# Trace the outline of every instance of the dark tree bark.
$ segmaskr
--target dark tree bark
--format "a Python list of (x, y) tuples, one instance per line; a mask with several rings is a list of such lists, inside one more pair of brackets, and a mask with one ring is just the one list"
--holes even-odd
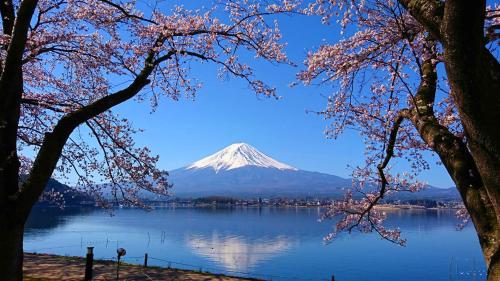
[[(485, 9), (486, 1), (447, 0), (443, 2), (436, 0), (398, 0), (428, 31), (433, 37), (443, 44), (445, 69), (452, 93), (466, 135), (467, 143), (457, 138), (437, 122), (432, 112), (428, 114), (415, 114), (412, 120), (425, 142), (434, 144), (434, 149), (438, 154), (452, 178), (455, 182), (476, 229), (488, 269), (488, 280), (500, 280), (500, 129), (499, 125), (500, 115), (500, 65), (496, 58), (487, 50), (484, 32)], [(419, 91), (422, 105), (434, 100), (434, 94), (425, 93)]]
[(446, 1), (442, 27), (443, 44), (445, 51), (446, 70), (452, 93), (455, 99), (468, 140), (468, 144), (482, 177), (488, 193), (497, 214), (497, 220), (500, 216), (500, 132), (498, 122), (500, 118), (500, 64), (485, 47), (486, 41), (484, 34), (485, 2), (479, 1), (454, 1)]
[(2, 214), (0, 222), (0, 249), (2, 252), (2, 256), (0, 259), (0, 272), (3, 280), (10, 281), (22, 281), (23, 279), (22, 269), (23, 259), (23, 240), (24, 224), (19, 221), (4, 221), (8, 215)]
[(0, 273), (3, 281), (22, 281), (23, 237), (24, 223), (27, 217), (20, 213), (16, 200), (19, 188), (19, 161), (17, 153), (17, 133), (20, 114), (20, 103), (23, 87), (22, 65), (21, 61), (27, 36), (30, 21), (38, 1), (27, 0), (22, 2), (18, 9), (18, 16), (14, 18), (14, 7), (12, 1), (3, 1), (0, 5), (0, 11), (2, 15), (4, 33), (11, 35), (11, 42), (7, 50), (7, 55), (1, 67), (2, 73), (0, 79), (0, 196), (0, 251), (2, 255), (0, 259)]
[[(46, 134), (31, 171), (26, 180), (20, 185), (19, 180), (19, 161), (17, 153), (17, 135), (20, 112), (20, 105), (23, 89), (22, 59), (28, 33), (29, 25), (37, 4), (37, 0), (24, 0), (18, 8), (17, 17), (14, 17), (13, 2), (7, 0), (0, 3), (0, 12), (2, 16), (4, 33), (12, 36), (5, 61), (1, 67), (0, 88), (0, 253), (0, 268), (1, 280), (10, 281), (20, 281), (24, 278), (22, 272), (23, 250), (23, 234), (25, 222), (33, 206), (37, 202), (53, 172), (60, 157), (63, 148), (72, 131), (86, 121), (133, 97), (145, 86), (150, 82), (147, 78), (158, 64), (171, 58), (177, 51), (173, 50), (161, 57), (155, 59), (156, 53), (151, 51), (145, 61), (144, 67), (131, 84), (124, 89), (109, 95), (62, 117), (53, 130)], [(164, 39), (160, 38), (157, 43), (162, 44)]]

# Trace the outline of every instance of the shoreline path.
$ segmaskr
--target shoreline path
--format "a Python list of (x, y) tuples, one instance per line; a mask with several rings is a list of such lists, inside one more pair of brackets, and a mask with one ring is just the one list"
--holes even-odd
[[(24, 253), (24, 264), (23, 268), (25, 281), (63, 281), (80, 281), (84, 279), (85, 263), (85, 259), (80, 257), (69, 257), (45, 254), (40, 254)], [(145, 268), (139, 265), (135, 265), (124, 263), (120, 263), (120, 280), (126, 280), (130, 281), (135, 280), (157, 281), (161, 280), (184, 281), (238, 281), (251, 280), (255, 281), (259, 279), (233, 277), (219, 274), (203, 273), (195, 271), (170, 268), (152, 267)], [(94, 260), (93, 273), (93, 281), (106, 281), (116, 280), (116, 261)]]

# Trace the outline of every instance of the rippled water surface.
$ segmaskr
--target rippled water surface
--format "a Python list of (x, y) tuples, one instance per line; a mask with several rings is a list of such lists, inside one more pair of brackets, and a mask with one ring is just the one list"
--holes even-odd
[(231, 209), (193, 208), (158, 208), (150, 212), (137, 209), (118, 209), (113, 216), (96, 209), (68, 209), (62, 212), (55, 209), (35, 209), (27, 224), (24, 245), (25, 251), (84, 256), (87, 246), (94, 246), (96, 258), (113, 258), (118, 246), (127, 249), (126, 262), (142, 263), (144, 253), (149, 253), (149, 264), (198, 269), (235, 275), (246, 275), (275, 280), (331, 280), (332, 273), (337, 280), (484, 280), (484, 263), (473, 226), (468, 226), (462, 231), (455, 231), (457, 221), (451, 210), (404, 210), (391, 212), (388, 224), (399, 226), (408, 242), (407, 247), (401, 247), (382, 240), (376, 235), (357, 234), (343, 235), (329, 245), (322, 244), (322, 237), (330, 230), (332, 222), (317, 223), (321, 210), (314, 208), (235, 208)]

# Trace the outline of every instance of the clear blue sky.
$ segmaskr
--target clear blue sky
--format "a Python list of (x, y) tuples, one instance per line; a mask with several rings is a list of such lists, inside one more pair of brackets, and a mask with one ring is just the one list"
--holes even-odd
[[(279, 21), (285, 40), (289, 42), (286, 54), (300, 66), (295, 68), (287, 65), (275, 65), (265, 62), (249, 62), (255, 66), (257, 77), (277, 87), (281, 100), (258, 97), (250, 91), (244, 81), (234, 78), (227, 81), (219, 81), (216, 76), (217, 67), (208, 64), (194, 65), (192, 75), (202, 81), (204, 85), (194, 100), (183, 99), (179, 101), (163, 100), (156, 112), (151, 115), (149, 104), (130, 101), (120, 107), (115, 111), (130, 118), (135, 126), (146, 130), (137, 135), (137, 144), (150, 147), (154, 154), (160, 154), (159, 168), (169, 170), (181, 167), (208, 155), (235, 142), (245, 142), (254, 146), (271, 157), (301, 169), (323, 172), (349, 178), (350, 172), (348, 165), (355, 166), (364, 162), (363, 154), (364, 148), (361, 137), (355, 132), (347, 132), (337, 140), (327, 140), (323, 133), (328, 121), (313, 113), (306, 113), (307, 110), (322, 110), (326, 105), (326, 97), (331, 90), (327, 87), (287, 87), (301, 68), (307, 51), (316, 49), (323, 41), (334, 42), (339, 39), (339, 30), (334, 26), (323, 26), (318, 18), (299, 16), (280, 16)], [(422, 174), (421, 178), (438, 187), (451, 187), (453, 183), (443, 167), (434, 165), (438, 158), (429, 157), (432, 169)], [(189, 6), (203, 5), (208, 6), (209, 1), (190, 1)]]

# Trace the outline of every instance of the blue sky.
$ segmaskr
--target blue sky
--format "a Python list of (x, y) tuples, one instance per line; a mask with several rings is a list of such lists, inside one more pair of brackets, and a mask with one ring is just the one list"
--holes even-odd
[[(134, 126), (146, 130), (136, 136), (137, 144), (150, 147), (154, 154), (160, 154), (159, 168), (167, 170), (182, 167), (229, 145), (238, 142), (245, 142), (254, 146), (271, 157), (301, 169), (324, 172), (349, 178), (350, 172), (348, 165), (355, 166), (364, 162), (364, 148), (361, 137), (355, 132), (347, 132), (336, 140), (327, 140), (323, 132), (329, 121), (313, 113), (307, 113), (308, 110), (317, 111), (322, 110), (326, 105), (326, 97), (331, 90), (327, 87), (288, 87), (301, 67), (308, 50), (313, 50), (325, 41), (334, 42), (339, 39), (338, 27), (322, 25), (318, 17), (290, 16), (280, 16), (279, 21), (285, 40), (288, 41), (287, 54), (299, 66), (277, 65), (261, 61), (249, 62), (255, 68), (257, 77), (276, 87), (281, 99), (259, 97), (250, 91), (244, 81), (235, 78), (225, 81), (218, 80), (216, 76), (217, 67), (207, 64), (193, 65), (192, 77), (201, 80), (204, 85), (194, 100), (186, 99), (175, 101), (164, 99), (155, 113), (150, 114), (149, 104), (130, 101), (118, 107), (115, 111), (131, 120)], [(451, 187), (453, 183), (443, 167), (435, 165), (437, 158), (428, 157), (432, 169), (423, 173), (420, 178), (438, 187)], [(190, 6), (200, 3), (200, 7), (208, 1), (190, 2)]]

